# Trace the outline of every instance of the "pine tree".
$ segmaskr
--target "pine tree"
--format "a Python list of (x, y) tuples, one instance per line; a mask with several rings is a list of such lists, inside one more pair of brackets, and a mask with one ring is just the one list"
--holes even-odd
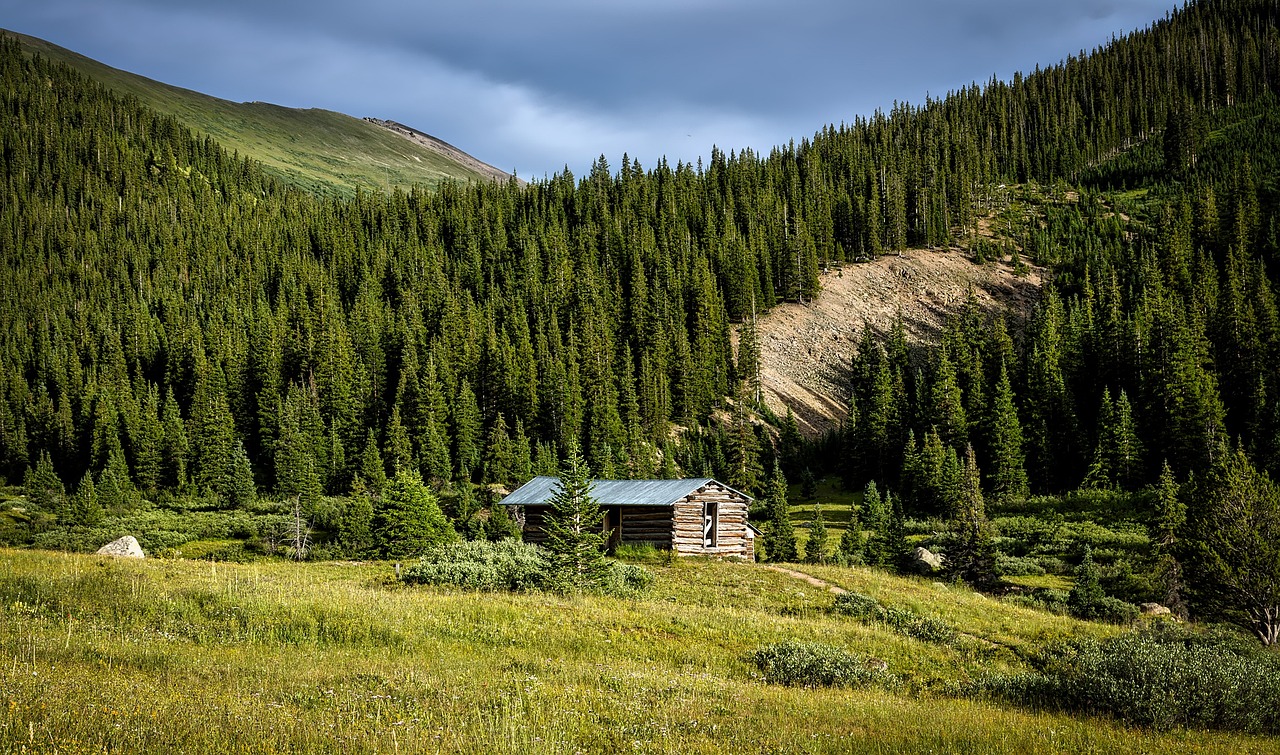
[(373, 430), (371, 427), (367, 432), (364, 448), (360, 456), (357, 477), (362, 480), (368, 495), (373, 496), (380, 495), (387, 481), (385, 464)]
[(603, 555), (609, 537), (602, 531), (605, 516), (591, 493), (592, 483), (586, 463), (575, 443), (571, 442), (555, 488), (549, 502), (549, 510), (544, 522), (546, 537), (545, 547), (550, 581), (557, 589), (569, 592), (591, 591), (597, 589), (603, 582), (607, 566)]
[(472, 484), (467, 475), (463, 475), (454, 484), (456, 491), (453, 514), (452, 518), (455, 530), (466, 540), (475, 540), (484, 538), (484, 522), (479, 518), (480, 507)]
[(352, 557), (357, 557), (374, 547), (373, 526), (374, 516), (373, 493), (366, 485), (362, 476), (357, 475), (353, 482), (350, 494), (343, 502), (337, 532), (339, 544), (345, 554)]
[(1092, 619), (1097, 617), (1101, 603), (1106, 596), (1100, 584), (1100, 575), (1099, 570), (1092, 556), (1092, 549), (1086, 545), (1082, 561), (1076, 572), (1075, 583), (1068, 597), (1068, 606), (1073, 616), (1082, 619)]
[(944, 444), (954, 448), (962, 446), (967, 442), (967, 422), (961, 390), (952, 360), (944, 348), (939, 354), (936, 372), (932, 388), (931, 411), (931, 420)]
[(86, 472), (68, 506), (67, 517), (73, 526), (94, 526), (102, 522), (104, 518), (104, 512), (97, 495), (96, 489), (91, 473)]
[(99, 474), (97, 482), (97, 499), (102, 509), (114, 515), (120, 514), (127, 510), (135, 507), (139, 502), (138, 497), (130, 479), (122, 450), (114, 449), (110, 453), (106, 464)]
[(483, 482), (494, 483), (509, 487), (515, 485), (517, 480), (516, 465), (516, 452), (503, 415), (499, 413), (489, 432), (484, 460)]
[(809, 537), (805, 544), (804, 562), (814, 564), (821, 564), (826, 563), (828, 547), (828, 533), (822, 511), (821, 504), (815, 504), (814, 513), (814, 518), (810, 525), (810, 532)]
[(164, 428), (160, 418), (160, 410), (158, 392), (154, 385), (148, 385), (142, 396), (139, 408), (137, 432), (130, 435), (130, 443), (134, 464), (135, 476), (139, 489), (148, 492), (155, 492), (161, 483), (162, 477)]
[(966, 450), (961, 493), (951, 521), (953, 541), (947, 552), (947, 570), (952, 577), (974, 585), (982, 585), (990, 582), (994, 575), (995, 552), (991, 525), (986, 516), (984, 499), (980, 484), (980, 474), (973, 448), (970, 444)]
[[(838, 542), (836, 557), (839, 564), (846, 565), (858, 565), (865, 562), (865, 552), (866, 542), (858, 512), (857, 507), (851, 503), (849, 514), (849, 521)], [(864, 507), (866, 498), (864, 496)]]
[(167, 391), (161, 420), (163, 429), (161, 458), (162, 472), (161, 477), (162, 485), (171, 489), (179, 490), (187, 485), (188, 475), (189, 444), (185, 426), (172, 390)]
[(304, 425), (304, 410), (298, 393), (291, 391), (283, 412), (275, 456), (276, 468), (277, 492), (286, 500), (297, 500), (306, 512), (313, 512), (321, 499), (323, 492), (321, 478), (315, 453), (315, 441), (306, 431)]
[(771, 562), (795, 562), (798, 558), (797, 540), (787, 496), (787, 482), (776, 462), (770, 483), (767, 505), (769, 516), (764, 538), (765, 556)]
[(736, 372), (743, 384), (742, 395), (756, 407), (762, 402), (761, 387), (761, 354), (753, 299), (753, 309), (751, 315), (744, 320), (739, 332), (739, 342)]
[(243, 443), (237, 440), (230, 457), (226, 470), (218, 485), (218, 494), (225, 508), (236, 509), (246, 509), (256, 501), (257, 496), (252, 467)]
[(754, 427), (748, 417), (743, 400), (739, 400), (735, 405), (728, 438), (728, 454), (730, 466), (728, 483), (734, 488), (748, 495), (754, 495), (759, 492), (763, 471), (759, 457), (759, 444)]
[(390, 461), (393, 474), (403, 469), (408, 469), (415, 466), (412, 442), (403, 421), (399, 406), (395, 406), (392, 412), (389, 424), (387, 426), (384, 446)]
[(469, 381), (462, 380), (457, 399), (452, 409), (452, 414), (454, 437), (454, 454), (455, 470), (476, 470), (480, 464), (482, 424), (480, 411)]
[(193, 402), (190, 421), (191, 469), (193, 481), (201, 494), (214, 494), (227, 466), (234, 442), (234, 423), (219, 369), (215, 368), (217, 375), (200, 377)]
[(1177, 556), (1179, 534), (1186, 524), (1187, 507), (1180, 499), (1179, 487), (1167, 460), (1163, 466), (1156, 492), (1156, 506), (1154, 511), (1150, 534), (1156, 571), (1156, 582), (1162, 593), (1162, 603), (1175, 614), (1185, 619), (1187, 615), (1187, 608), (1182, 595), (1185, 587), (1183, 579), (1182, 568)]
[(382, 555), (388, 558), (405, 558), (420, 555), (430, 547), (456, 540), (457, 535), (452, 525), (440, 509), (438, 500), (426, 485), (415, 467), (401, 468), (388, 483), (374, 510), (373, 528), (375, 540)]
[(1193, 591), (1193, 604), (1206, 616), (1230, 621), (1252, 632), (1264, 646), (1280, 643), (1280, 488), (1267, 475), (1256, 470), (1240, 448), (1219, 455), (1210, 470), (1193, 478), (1188, 492), (1187, 531), (1182, 544), (1183, 560)]
[(35, 467), (27, 470), (23, 485), (25, 497), (39, 510), (50, 514), (61, 515), (65, 510), (67, 503), (64, 485), (54, 470), (49, 451), (42, 451)]
[(1000, 375), (993, 398), (987, 439), (991, 452), (988, 480), (993, 502), (1000, 505), (1023, 499), (1028, 495), (1029, 489), (1026, 471), (1021, 426), (1018, 418), (1011, 384), (1005, 365), (1001, 362)]

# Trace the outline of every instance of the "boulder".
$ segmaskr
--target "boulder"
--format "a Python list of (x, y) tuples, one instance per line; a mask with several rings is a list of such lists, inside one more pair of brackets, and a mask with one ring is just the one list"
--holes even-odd
[(930, 574), (940, 571), (943, 566), (943, 557), (935, 554), (923, 547), (917, 547), (905, 557), (908, 570), (920, 574)]
[(1152, 616), (1156, 616), (1171, 615), (1171, 610), (1167, 607), (1158, 603), (1144, 603), (1140, 604), (1141, 611), (1143, 615)]
[(106, 555), (130, 558), (145, 558), (145, 554), (135, 537), (131, 536), (125, 536), (101, 547), (96, 553), (99, 555)]

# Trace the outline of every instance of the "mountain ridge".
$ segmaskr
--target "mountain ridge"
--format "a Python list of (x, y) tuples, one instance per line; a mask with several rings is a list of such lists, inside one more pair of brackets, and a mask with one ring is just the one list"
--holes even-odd
[(0, 34), (14, 37), (28, 54), (38, 54), (66, 64), (106, 88), (135, 97), (161, 114), (172, 116), (195, 131), (212, 137), (229, 151), (259, 162), (270, 174), (319, 194), (349, 195), (356, 190), (384, 190), (422, 185), (434, 188), (444, 181), (508, 180), (509, 175), (441, 139), (411, 127), (402, 126), (422, 138), (411, 138), (386, 127), (381, 119), (363, 118), (318, 108), (293, 108), (260, 101), (236, 102), (128, 72), (37, 37), (0, 28)]

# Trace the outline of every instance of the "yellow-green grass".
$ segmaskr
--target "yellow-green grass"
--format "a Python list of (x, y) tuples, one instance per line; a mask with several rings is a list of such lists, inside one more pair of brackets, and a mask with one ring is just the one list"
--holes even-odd
[(318, 193), (349, 195), (357, 189), (380, 190), (418, 185), (435, 186), (445, 180), (485, 180), (479, 173), (379, 126), (351, 116), (325, 110), (288, 108), (261, 102), (235, 103), (125, 72), (36, 38), (5, 32), (17, 38), (27, 50), (68, 65), (119, 94), (133, 95), (153, 110), (172, 116), (196, 132), (210, 135), (227, 150), (261, 163), (268, 171), (293, 184)]
[[(471, 593), (394, 585), (389, 564), (219, 564), (178, 560), (127, 561), (27, 551), (0, 551), (0, 751), (95, 752), (114, 750), (145, 752), (822, 752), (905, 751), (1026, 752), (1264, 752), (1275, 742), (1217, 734), (1157, 735), (1100, 720), (1030, 712), (946, 696), (938, 688), (987, 668), (1016, 668), (1017, 661), (914, 640), (821, 611), (831, 597), (798, 580), (749, 564), (685, 561), (659, 568), (652, 592), (638, 599)], [(763, 644), (787, 639), (819, 640), (883, 659), (902, 681), (896, 687), (859, 690), (785, 688), (761, 682), (743, 656)], [(823, 570), (824, 575), (876, 593), (952, 614), (957, 624), (982, 613), (962, 591), (941, 591), (927, 600), (931, 585), (858, 570)], [(1028, 627), (1078, 628), (1070, 620), (1047, 616), (1026, 619)], [(991, 601), (991, 612), (1010, 614), (1016, 610)]]

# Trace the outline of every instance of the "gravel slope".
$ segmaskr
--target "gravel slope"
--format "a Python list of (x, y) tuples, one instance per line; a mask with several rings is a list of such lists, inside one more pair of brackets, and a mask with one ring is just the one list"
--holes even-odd
[(1008, 263), (977, 265), (962, 251), (916, 249), (863, 264), (849, 264), (821, 275), (822, 292), (815, 301), (803, 305), (791, 303), (780, 305), (759, 320), (762, 361), (762, 384), (765, 403), (782, 416), (790, 406), (805, 435), (816, 435), (839, 424), (847, 413), (848, 365), (865, 324), (886, 333), (900, 310), (912, 343), (936, 343), (947, 315), (962, 308), (972, 287), (981, 306), (990, 310), (1027, 310), (1039, 295), (1042, 272), (1034, 267), (1026, 277), (1015, 277)]

